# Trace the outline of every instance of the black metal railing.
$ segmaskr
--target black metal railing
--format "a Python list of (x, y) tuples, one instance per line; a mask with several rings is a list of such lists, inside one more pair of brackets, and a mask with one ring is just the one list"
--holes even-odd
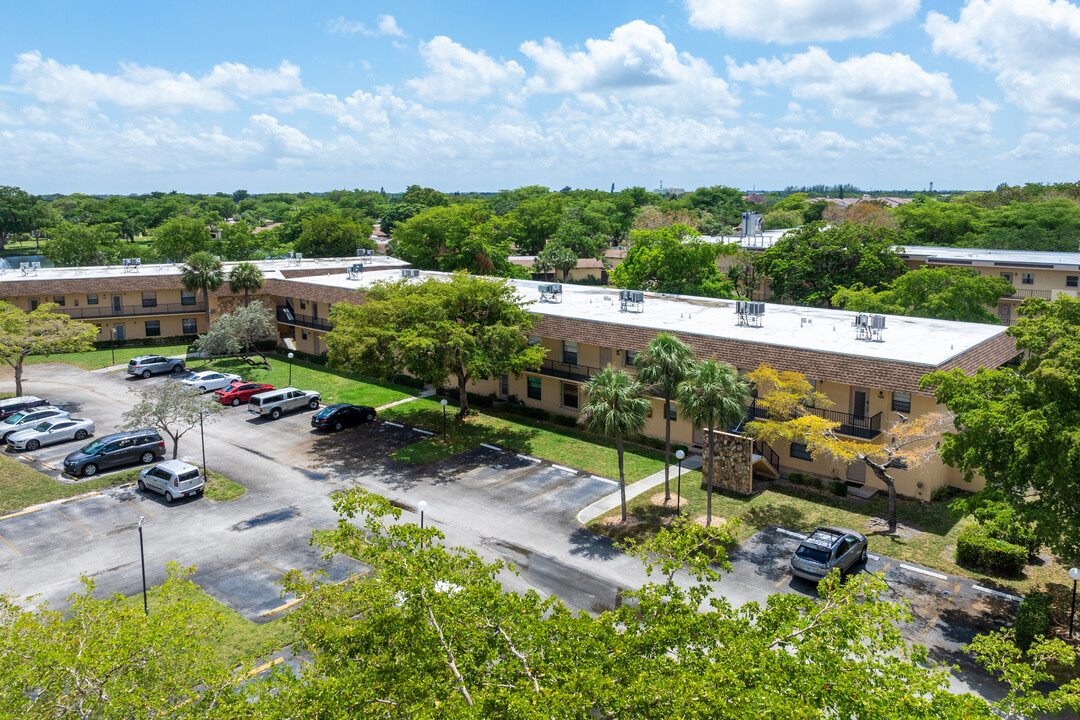
[(304, 327), (312, 329), (329, 331), (334, 326), (325, 319), (307, 315), (296, 314), (287, 306), (277, 306), (277, 318), (278, 322)]
[(593, 375), (600, 372), (601, 368), (561, 362), (545, 359), (538, 371), (540, 374), (577, 381), (586, 381)]
[(780, 465), (780, 460), (778, 454), (766, 443), (756, 439), (753, 443), (753, 453), (762, 456), (775, 470), (779, 471)]
[[(882, 413), (878, 413), (872, 416), (860, 416), (849, 413), (813, 407), (805, 409), (810, 412), (829, 421), (839, 423), (836, 432), (842, 434), (865, 439), (872, 439), (881, 433), (881, 423)], [(747, 408), (747, 421), (752, 421), (758, 418), (769, 417), (768, 405), (755, 397)]]
[(105, 304), (99, 306), (79, 307), (61, 307), (56, 310), (69, 314), (72, 318), (83, 319), (131, 316), (143, 316), (204, 313), (206, 309), (206, 304), (201, 302), (192, 304), (175, 303), (165, 304), (159, 304), (152, 307), (145, 307), (141, 305), (116, 306)]

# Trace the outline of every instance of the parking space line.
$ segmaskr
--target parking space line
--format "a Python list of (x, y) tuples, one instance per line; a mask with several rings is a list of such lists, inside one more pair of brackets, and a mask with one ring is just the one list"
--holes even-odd
[(6, 544), (20, 557), (22, 557), (22, 553), (17, 550), (14, 546), (1, 535), (0, 534), (0, 539)]
[(526, 500), (521, 504), (526, 504), (556, 491), (562, 488), (574, 483), (577, 478), (573, 478), (567, 482), (549, 490), (545, 491)]
[(919, 635), (920, 638), (924, 637), (927, 633), (940, 617), (940, 612), (936, 612), (924, 628)]
[(61, 504), (64, 505), (68, 504), (92, 497), (101, 495), (100, 492), (95, 491), (63, 500), (62, 499)]
[(59, 508), (55, 508), (56, 512), (60, 514), (68, 520), (77, 527), (85, 532), (92, 537), (93, 533), (77, 522), (61, 510)]
[(34, 507), (28, 508), (12, 513), (6, 515), (0, 516), (0, 520), (8, 519), (31, 513), (36, 512), (42, 509), (42, 506), (36, 506)]
[(435, 434), (434, 432), (415, 427), (414, 426), (413, 431), (430, 436), (432, 436)]
[(614, 485), (618, 485), (618, 481), (604, 477), (596, 475), (590, 475), (591, 479), (603, 482)]
[(388, 421), (384, 421), (384, 424), (399, 428), (402, 428), (403, 426), (402, 424), (390, 421), (386, 420)]
[(995, 595), (996, 596), (1015, 601), (1021, 601), (1022, 598), (989, 588), (973, 584), (972, 588), (978, 591)]
[(540, 463), (541, 459), (530, 456), (522, 454), (518, 454), (517, 457), (521, 459), (535, 463)]
[(948, 580), (948, 576), (920, 568), (904, 564), (901, 564), (899, 567), (906, 570), (942, 580)]
[(776, 583), (775, 583), (774, 587), (778, 587), (788, 580), (789, 579), (789, 575), (785, 574), (785, 576), (781, 578), (781, 580)]
[(575, 469), (560, 465), (556, 464), (552, 464), (551, 467), (565, 472), (573, 473), (576, 475), (579, 471)]
[(279, 657), (271, 661), (263, 664), (244, 674), (241, 679), (245, 679), (250, 678), (284, 662), (284, 657)]
[(777, 527), (776, 530), (780, 533), (786, 535), (790, 537), (796, 538), (801, 540), (806, 539), (807, 535), (787, 530), (783, 528)]
[(890, 563), (886, 563), (881, 569), (879, 572), (884, 573), (891, 565), (891, 561)]
[(286, 574), (274, 566), (273, 566), (263, 561), (259, 558), (254, 558), (257, 562), (274, 571), (283, 576)]
[(488, 486), (487, 489), (490, 490), (500, 487), (529, 473), (535, 470), (535, 467), (528, 467), (512, 475), (508, 478), (492, 485)]
[(130, 500), (126, 500), (126, 502), (136, 509), (141, 513), (152, 518), (156, 517), (151, 513), (136, 505)]
[(869, 554), (868, 553), (868, 558), (869, 558), (876, 561), (880, 560), (880, 557), (875, 555)]

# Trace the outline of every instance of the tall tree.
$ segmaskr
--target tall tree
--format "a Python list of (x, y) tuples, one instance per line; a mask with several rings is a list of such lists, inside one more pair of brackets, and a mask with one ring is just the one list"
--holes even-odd
[(809, 223), (785, 235), (776, 243), (754, 258), (754, 268), (768, 278), (774, 299), (779, 302), (806, 305), (825, 305), (840, 287), (852, 287), (857, 283), (870, 286), (893, 281), (908, 270), (896, 249), (899, 239), (895, 232), (887, 228), (873, 227), (845, 222), (834, 226), (827, 226), (822, 223)]
[(348, 218), (322, 214), (303, 220), (301, 233), (293, 245), (295, 250), (311, 257), (353, 257), (358, 249), (374, 249), (376, 244), (370, 237), (374, 225), (370, 221), (358, 222)]
[(258, 258), (259, 244), (251, 227), (245, 220), (238, 220), (237, 222), (226, 224), (222, 227), (222, 238), (220, 244), (220, 255), (227, 260), (238, 261), (245, 261)]
[(738, 245), (712, 243), (702, 240), (697, 232), (688, 226), (677, 224), (652, 231), (635, 231), (631, 233), (632, 243), (625, 260), (611, 272), (612, 283), (621, 288), (713, 297), (732, 297), (734, 293), (733, 283), (718, 270), (717, 257), (722, 254), (735, 254)]
[(1016, 340), (1016, 349), (1026, 357), (1018, 368), (982, 368), (971, 376), (958, 369), (925, 376), (923, 386), (934, 391), (935, 397), (955, 414), (955, 428), (942, 439), (941, 456), (947, 463), (963, 471), (966, 481), (978, 474), (985, 478), (985, 488), (963, 503), (971, 511), (985, 503), (1000, 500), (1010, 503), (1021, 522), (1033, 524), (1039, 539), (1065, 557), (1080, 557), (1080, 509), (1076, 502), (1076, 478), (1080, 476), (1080, 301), (1061, 295), (1050, 303), (1040, 299), (1027, 299), (1021, 306), (1019, 323), (1005, 331)]
[(677, 389), (677, 400), (685, 415), (699, 428), (704, 428), (706, 448), (707, 470), (706, 474), (707, 494), (707, 525), (711, 525), (711, 513), (715, 452), (715, 443), (711, 432), (718, 427), (728, 428), (746, 416), (750, 390), (748, 385), (740, 378), (737, 370), (732, 366), (709, 359), (694, 365)]
[(55, 265), (61, 267), (86, 266), (116, 264), (122, 251), (118, 236), (120, 225), (116, 223), (89, 225), (63, 222), (58, 225), (48, 228), (48, 238), (42, 253)]
[(17, 187), (5, 186), (0, 186), (0, 248), (1, 250), (15, 233), (29, 233), (34, 228), (38, 198)]
[(98, 331), (93, 325), (73, 320), (68, 314), (52, 312), (58, 305), (51, 303), (40, 304), (35, 310), (27, 312), (9, 303), (0, 301), (0, 358), (14, 369), (16, 396), (23, 395), (22, 377), (25, 358), (30, 355), (49, 355), (54, 353), (81, 352), (91, 349), (90, 341), (97, 337)]
[(210, 232), (204, 220), (191, 217), (173, 217), (154, 229), (152, 247), (161, 260), (169, 262), (179, 262), (196, 253), (204, 252), (208, 249), (210, 241)]
[(276, 340), (277, 336), (277, 326), (274, 312), (257, 300), (249, 305), (245, 305), (221, 316), (207, 332), (199, 336), (195, 343), (195, 349), (206, 357), (233, 355), (244, 358), (257, 353), (261, 360), (260, 364), (269, 370), (270, 366), (264, 354), (258, 351), (258, 344), (265, 341)]
[(659, 393), (664, 400), (665, 436), (665, 501), (670, 500), (670, 486), (669, 481), (670, 455), (671, 407), (679, 386), (685, 379), (694, 366), (694, 352), (690, 347), (671, 334), (661, 333), (652, 340), (645, 349), (637, 354), (634, 359), (634, 364), (638, 369), (638, 379), (650, 392)]
[(420, 281), (377, 282), (365, 289), (363, 305), (336, 304), (329, 315), (334, 328), (327, 336), (330, 365), (369, 375), (390, 378), (404, 370), (439, 387), (452, 377), (457, 380), (461, 416), (469, 413), (467, 390), (469, 382), (508, 373), (517, 374), (540, 366), (545, 350), (527, 343), (535, 321), (516, 291), (504, 281), (456, 273), (448, 278), (430, 277)]
[(124, 427), (131, 430), (151, 428), (159, 430), (172, 440), (172, 458), (177, 459), (179, 439), (196, 426), (204, 425), (217, 421), (226, 408), (219, 403), (209, 401), (177, 380), (170, 378), (159, 384), (129, 389), (138, 396), (135, 405), (123, 413)]
[(868, 312), (991, 324), (1000, 324), (999, 317), (988, 308), (996, 307), (1000, 298), (1016, 291), (1005, 278), (981, 274), (973, 268), (924, 266), (901, 275), (886, 289), (879, 292), (858, 284), (849, 288), (839, 288), (830, 301), (833, 306), (856, 312)]
[(255, 264), (248, 262), (243, 262), (231, 268), (228, 278), (231, 293), (244, 292), (244, 305), (249, 305), (249, 292), (257, 292), (263, 288), (265, 282), (261, 271)]
[(181, 271), (181, 284), (188, 290), (193, 292), (201, 291), (206, 308), (206, 325), (209, 330), (210, 324), (209, 291), (215, 291), (223, 285), (225, 281), (222, 261), (214, 256), (206, 252), (198, 252), (189, 256)]
[(534, 260), (534, 268), (539, 272), (545, 273), (554, 270), (560, 271), (562, 275), (562, 282), (566, 284), (569, 272), (577, 266), (579, 258), (573, 249), (555, 240), (547, 244)]
[(617, 370), (609, 366), (594, 375), (583, 386), (586, 401), (581, 411), (581, 422), (590, 430), (613, 438), (618, 459), (621, 514), (622, 522), (627, 522), (627, 507), (624, 465), (624, 440), (639, 432), (644, 427), (650, 407), (650, 402), (644, 395), (644, 387), (624, 370)]
[(445, 207), (434, 207), (396, 225), (393, 231), (393, 255), (421, 269), (451, 272), (461, 270), (478, 275), (524, 276), (524, 271), (509, 263), (510, 242), (498, 219), (492, 219), (489, 210), (480, 203), (461, 203)]

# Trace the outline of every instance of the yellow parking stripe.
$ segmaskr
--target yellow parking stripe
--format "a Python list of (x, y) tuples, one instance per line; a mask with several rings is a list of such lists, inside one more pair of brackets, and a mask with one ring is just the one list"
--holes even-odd
[(156, 517), (152, 513), (136, 505), (130, 500), (126, 500), (126, 502), (136, 509), (141, 513), (152, 518)]
[(61, 501), (61, 504), (68, 504), (92, 497), (101, 495), (100, 492), (95, 491), (67, 499)]
[(921, 638), (925, 636), (938, 619), (941, 613), (935, 613), (935, 614), (920, 633), (919, 637)]
[(42, 509), (42, 505), (29, 508), (25, 509), (12, 513), (6, 515), (0, 516), (0, 520), (8, 519), (31, 513), (36, 512)]
[(492, 485), (488, 486), (488, 490), (494, 489), (513, 481), (535, 470), (539, 466), (533, 465), (513, 475), (506, 479)]
[(0, 534), (0, 539), (6, 544), (20, 557), (22, 557), (22, 553), (17, 550), (14, 546), (1, 535)]
[(556, 487), (541, 493), (532, 497), (527, 500), (525, 500), (523, 504), (526, 504), (556, 491), (573, 483), (577, 479), (576, 477), (569, 481)]
[(259, 563), (283, 576), (285, 575), (285, 573), (273, 566), (265, 562), (258, 558), (254, 559)]
[(781, 580), (776, 583), (775, 583), (774, 587), (778, 587), (788, 580), (790, 576), (786, 575), (781, 579)]
[(279, 657), (272, 661), (255, 668), (243, 675), (242, 679), (250, 678), (284, 662), (284, 657)]
[(88, 534), (88, 535), (93, 536), (93, 533), (80, 524), (58, 508), (55, 510), (73, 524)]

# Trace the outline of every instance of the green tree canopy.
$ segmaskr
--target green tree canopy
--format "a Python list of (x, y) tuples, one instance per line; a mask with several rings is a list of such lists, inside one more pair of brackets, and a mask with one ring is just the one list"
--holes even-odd
[(151, 428), (159, 430), (172, 440), (172, 459), (178, 458), (178, 443), (182, 436), (195, 427), (212, 423), (220, 419), (226, 408), (219, 403), (211, 401), (174, 378), (168, 378), (162, 383), (140, 387), (133, 387), (128, 391), (136, 395), (135, 404), (123, 413), (124, 428), (131, 430)]
[(120, 225), (116, 223), (92, 225), (75, 224), (64, 222), (48, 229), (49, 239), (46, 243), (43, 252), (54, 265), (62, 267), (105, 265), (117, 263), (124, 249), (119, 240)]
[(534, 260), (534, 266), (538, 272), (546, 272), (557, 270), (562, 273), (562, 282), (567, 282), (569, 272), (576, 267), (580, 259), (574, 249), (557, 240), (547, 244)]
[(249, 262), (244, 262), (236, 265), (230, 270), (228, 278), (231, 293), (243, 292), (245, 306), (249, 304), (249, 292), (257, 292), (263, 288), (265, 281), (261, 271), (257, 265)]
[(220, 242), (219, 253), (224, 259), (232, 261), (244, 261), (258, 259), (260, 254), (258, 241), (250, 225), (244, 219), (233, 223), (225, 224), (222, 229), (222, 237)]
[(246, 356), (257, 353), (261, 359), (261, 364), (269, 370), (270, 366), (264, 354), (258, 351), (258, 343), (277, 339), (277, 326), (274, 312), (260, 301), (256, 300), (221, 316), (206, 333), (199, 336), (195, 343), (196, 350), (207, 357), (227, 355)]
[(23, 395), (22, 378), (25, 358), (30, 355), (49, 355), (57, 353), (88, 351), (91, 347), (90, 341), (97, 337), (99, 331), (92, 325), (74, 320), (66, 313), (51, 311), (59, 305), (44, 302), (31, 312), (27, 312), (9, 303), (0, 301), (0, 358), (14, 369), (16, 396)]
[(534, 255), (539, 253), (544, 247), (549, 238), (553, 236), (559, 228), (565, 203), (565, 196), (559, 193), (546, 193), (524, 198), (517, 202), (515, 207), (504, 216), (504, 225), (521, 253)]
[(188, 257), (181, 271), (181, 284), (189, 291), (201, 291), (206, 308), (206, 324), (208, 329), (210, 325), (210, 310), (208, 297), (210, 291), (214, 291), (221, 287), (225, 281), (222, 261), (207, 252), (197, 252)]
[(948, 203), (929, 200), (922, 200), (895, 207), (894, 215), (897, 220), (898, 231), (904, 243), (912, 245), (958, 245), (970, 234), (974, 232), (975, 224), (984, 211), (979, 206), (969, 203)]
[(711, 297), (733, 297), (734, 289), (733, 283), (718, 270), (717, 257), (722, 254), (734, 253), (738, 246), (705, 242), (690, 226), (677, 224), (651, 231), (632, 231), (632, 244), (624, 261), (614, 268), (611, 274), (612, 283), (617, 287), (622, 288)]
[(528, 337), (535, 321), (514, 289), (505, 282), (456, 273), (448, 278), (429, 277), (421, 281), (378, 282), (366, 289), (363, 305), (335, 304), (329, 317), (335, 328), (327, 336), (330, 365), (389, 379), (404, 370), (439, 387), (452, 377), (457, 379), (461, 415), (469, 413), (467, 390), (468, 382), (540, 367), (545, 351), (541, 346), (529, 346)]
[(154, 229), (152, 246), (159, 259), (170, 262), (179, 262), (198, 252), (204, 252), (209, 248), (210, 232), (203, 219), (190, 217), (173, 217)]
[(341, 217), (320, 214), (303, 220), (301, 234), (294, 244), (294, 250), (310, 257), (354, 257), (357, 249), (374, 249), (376, 244), (370, 237), (374, 225), (369, 222), (359, 222)]
[(694, 353), (692, 349), (673, 335), (668, 333), (661, 333), (652, 339), (645, 349), (637, 353), (633, 362), (638, 371), (638, 379), (646, 389), (664, 399), (665, 437), (665, 501), (670, 499), (669, 473), (670, 469), (670, 446), (671, 406), (680, 385), (694, 368)]
[(726, 226), (733, 227), (741, 224), (741, 214), (751, 208), (751, 204), (744, 200), (742, 192), (734, 188), (724, 186), (700, 187), (682, 198), (689, 206), (701, 213), (707, 212), (715, 216)]
[(899, 239), (892, 229), (845, 222), (835, 226), (826, 226), (822, 223), (810, 223), (784, 235), (779, 241), (756, 256), (753, 262), (755, 269), (769, 279), (774, 299), (779, 302), (803, 305), (824, 305), (842, 287), (850, 287), (858, 283), (868, 286), (893, 281), (907, 270), (895, 247)]
[(902, 275), (893, 282), (891, 288), (879, 292), (859, 285), (849, 288), (839, 288), (832, 298), (831, 305), (851, 311), (879, 313), (992, 324), (1000, 324), (1000, 320), (990, 308), (996, 307), (1000, 298), (1016, 291), (1003, 277), (983, 275), (973, 268), (947, 267), (932, 268), (924, 266)]
[(2, 248), (14, 233), (28, 233), (35, 228), (36, 208), (39, 199), (17, 187), (5, 186), (0, 186), (0, 248)]
[(526, 276), (524, 271), (509, 263), (510, 246), (509, 239), (496, 220), (491, 219), (489, 210), (481, 203), (462, 203), (443, 207), (433, 207), (396, 226), (393, 233), (393, 255), (421, 269), (447, 271), (465, 270), (478, 275)]

